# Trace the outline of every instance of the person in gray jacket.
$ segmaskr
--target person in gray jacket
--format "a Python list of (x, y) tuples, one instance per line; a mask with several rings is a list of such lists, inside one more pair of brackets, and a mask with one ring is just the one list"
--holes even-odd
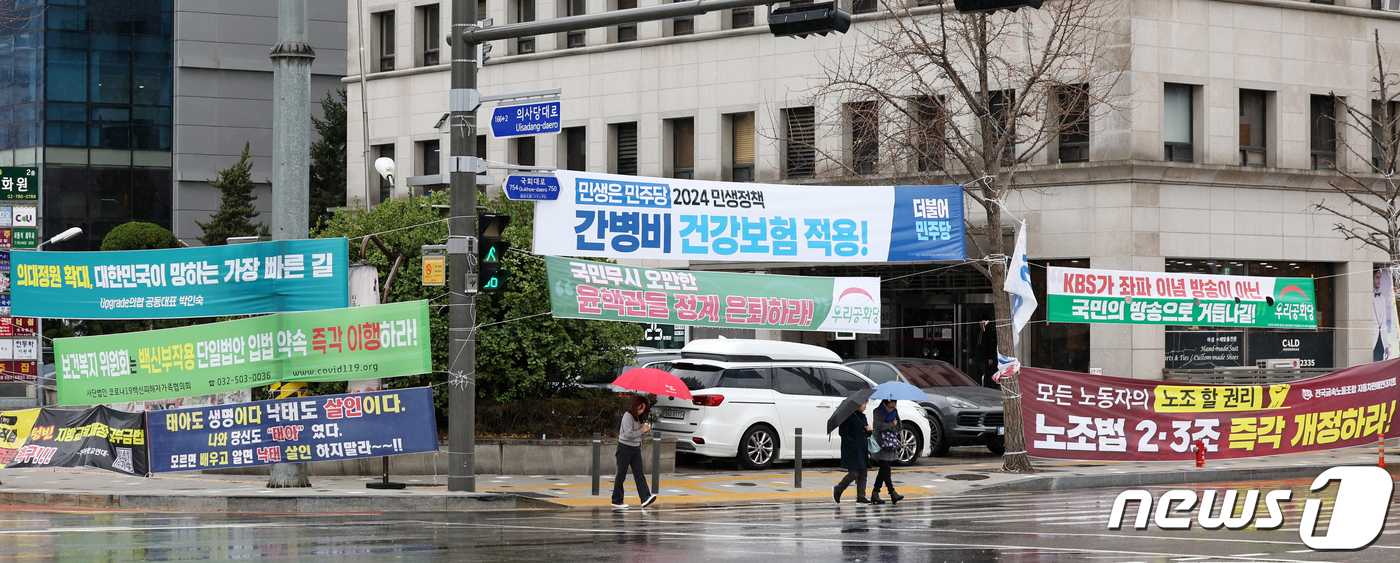
[(897, 402), (893, 400), (886, 400), (873, 410), (872, 423), (874, 434), (881, 447), (879, 451), (870, 455), (870, 459), (878, 463), (879, 469), (872, 487), (871, 504), (882, 504), (886, 502), (879, 497), (879, 491), (882, 481), (887, 488), (891, 505), (905, 498), (896, 492), (892, 482), (890, 468), (892, 462), (897, 460), (900, 446), (898, 435), (901, 425), (896, 409)]
[(617, 473), (612, 494), (612, 508), (617, 509), (624, 509), (628, 507), (624, 502), (624, 486), (628, 467), (632, 469), (635, 482), (641, 502), (640, 507), (647, 507), (656, 501), (656, 495), (651, 494), (646, 479), (640, 445), (642, 436), (651, 429), (647, 422), (650, 412), (650, 404), (646, 398), (639, 395), (634, 398), (630, 406), (623, 415), (619, 432), (616, 456)]

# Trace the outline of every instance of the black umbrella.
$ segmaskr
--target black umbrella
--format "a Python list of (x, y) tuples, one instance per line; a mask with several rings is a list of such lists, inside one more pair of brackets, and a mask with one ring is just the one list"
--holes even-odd
[(834, 414), (827, 420), (827, 433), (829, 434), (841, 424), (851, 414), (859, 409), (861, 405), (865, 404), (873, 393), (874, 389), (867, 388), (859, 390), (844, 399), (836, 408)]

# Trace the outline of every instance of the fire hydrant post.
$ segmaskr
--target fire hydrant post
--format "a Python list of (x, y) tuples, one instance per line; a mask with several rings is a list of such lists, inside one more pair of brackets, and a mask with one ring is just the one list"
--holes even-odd
[(1206, 448), (1204, 443), (1201, 439), (1194, 442), (1192, 447), (1196, 454), (1196, 467), (1200, 468), (1204, 466), (1205, 458), (1205, 452)]

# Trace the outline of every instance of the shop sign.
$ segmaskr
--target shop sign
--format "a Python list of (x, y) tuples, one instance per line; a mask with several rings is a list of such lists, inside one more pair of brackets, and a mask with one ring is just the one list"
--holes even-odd
[(1207, 369), (1243, 366), (1245, 337), (1243, 331), (1165, 331), (1165, 368), (1170, 369)]
[(39, 194), (38, 169), (34, 167), (0, 167), (0, 200), (38, 201)]

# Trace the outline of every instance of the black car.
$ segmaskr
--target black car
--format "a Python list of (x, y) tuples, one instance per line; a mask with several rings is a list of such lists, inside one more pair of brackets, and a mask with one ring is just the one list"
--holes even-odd
[(949, 363), (937, 360), (917, 358), (880, 358), (845, 361), (845, 365), (852, 367), (878, 384), (898, 379), (918, 387), (928, 395), (929, 401), (920, 403), (931, 423), (930, 454), (934, 456), (944, 455), (951, 446), (984, 445), (992, 452), (999, 455), (1004, 453), (1004, 418), (1000, 392), (981, 386)]

